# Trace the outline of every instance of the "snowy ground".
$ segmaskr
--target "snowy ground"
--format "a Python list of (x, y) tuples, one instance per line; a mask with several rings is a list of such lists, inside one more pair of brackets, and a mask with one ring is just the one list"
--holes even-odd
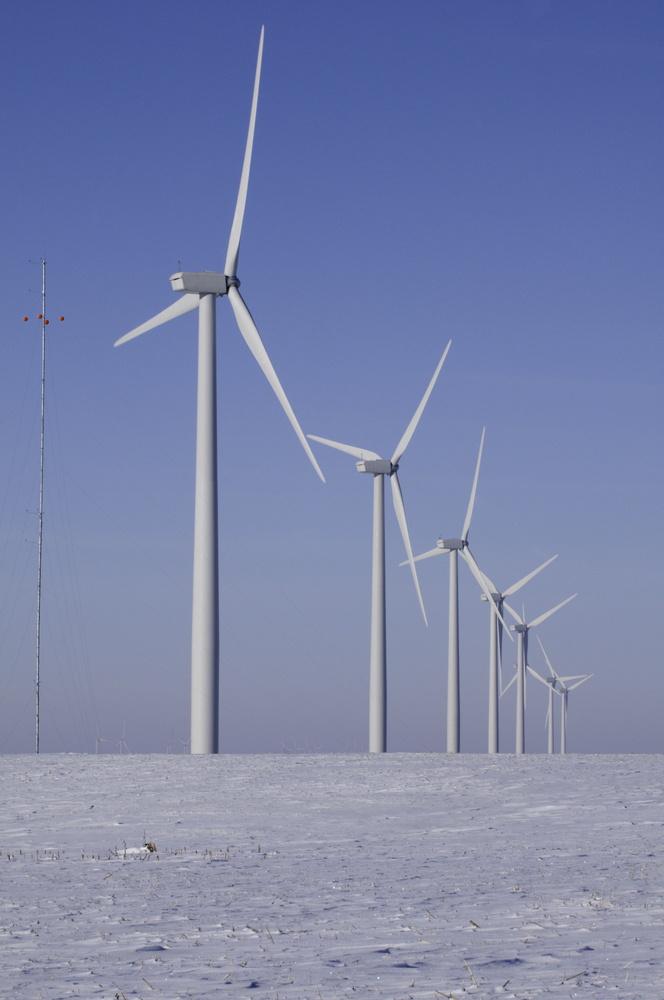
[[(242, 997), (320, 1000), (342, 997), (439, 998), (443, 996), (664, 997), (663, 806), (664, 757), (658, 756), (505, 756), (405, 754), (378, 756), (348, 755), (291, 756), (7, 756), (0, 758), (2, 792), (0, 932), (0, 996), (16, 998), (173, 998)], [(140, 850), (147, 840), (157, 851)]]

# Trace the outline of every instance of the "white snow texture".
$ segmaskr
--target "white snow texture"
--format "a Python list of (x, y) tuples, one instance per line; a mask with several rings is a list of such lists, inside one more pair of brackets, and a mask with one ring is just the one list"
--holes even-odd
[(285, 754), (229, 756), (46, 755), (0, 757), (2, 800), (0, 931), (0, 996), (29, 1000), (65, 998), (259, 998), (321, 1000), (344, 997), (435, 998), (450, 996), (664, 998), (664, 927), (662, 901), (663, 756), (584, 756)]

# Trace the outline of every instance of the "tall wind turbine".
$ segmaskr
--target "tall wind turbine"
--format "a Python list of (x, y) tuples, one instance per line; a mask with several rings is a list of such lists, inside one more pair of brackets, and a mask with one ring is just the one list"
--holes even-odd
[(528, 659), (528, 631), (537, 626), (578, 595), (574, 594), (549, 611), (529, 623), (525, 622), (525, 612), (523, 618), (504, 601), (504, 606), (516, 620), (517, 624), (510, 626), (511, 631), (517, 632), (518, 638), (517, 687), (516, 740), (516, 754), (523, 754), (525, 750), (524, 734), (525, 722), (525, 705), (524, 700), (526, 667)]
[(499, 753), (499, 747), (499, 687), (502, 692), (502, 651), (503, 621), (499, 619), (496, 610), (502, 615), (504, 599), (517, 591), (557, 557), (557, 555), (548, 560), (525, 577), (501, 593), (489, 579), (485, 573), (482, 574), (491, 594), (491, 602), (484, 592), (481, 596), (481, 600), (490, 602), (490, 630), (489, 661), (490, 672), (489, 695), (488, 748), (488, 753)]
[(419, 421), (451, 345), (449, 341), (420, 404), (389, 461), (382, 459), (377, 453), (312, 435), (307, 435), (312, 439), (360, 459), (356, 464), (358, 472), (372, 474), (374, 478), (371, 618), (369, 716), (369, 752), (386, 753), (386, 623), (385, 598), (384, 476), (389, 475), (394, 507), (401, 532), (424, 620), (427, 621), (412, 553), (402, 495), (397, 473), (400, 461)]
[(240, 293), (237, 267), (252, 153), (264, 37), (263, 28), (260, 39), (248, 134), (240, 183), (223, 274), (206, 271), (199, 273), (179, 272), (170, 278), (173, 291), (184, 293), (178, 300), (157, 315), (118, 340), (115, 347), (191, 310), (199, 309), (199, 339), (193, 592), (191, 694), (191, 753), (218, 753), (219, 652), (217, 466), (216, 357), (216, 297), (227, 295), (240, 331), (275, 393), (316, 471), (324, 482), (323, 476), (274, 370), (252, 317)]
[[(447, 753), (456, 753), (460, 752), (460, 703), (459, 680), (459, 623), (458, 600), (458, 556), (460, 552), (489, 600), (495, 605), (487, 584), (469, 548), (468, 536), (475, 498), (485, 433), (484, 427), (482, 435), (475, 474), (461, 538), (438, 539), (437, 547), (415, 558), (414, 562), (431, 557), (450, 553), (448, 655), (447, 726)], [(500, 616), (502, 612), (495, 611)]]

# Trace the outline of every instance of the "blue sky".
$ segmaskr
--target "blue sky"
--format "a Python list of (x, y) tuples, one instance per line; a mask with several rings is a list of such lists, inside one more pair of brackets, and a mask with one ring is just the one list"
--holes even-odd
[[(503, 589), (556, 553), (559, 558), (519, 594), (531, 619), (577, 591), (579, 596), (538, 631), (558, 673), (595, 672), (592, 680), (570, 696), (568, 747), (578, 752), (663, 751), (661, 618), (662, 128), (664, 17), (660, 3), (584, 2), (315, 3), (50, 3), (29, 1), (7, 10), (2, 36), (2, 363), (0, 367), (0, 752), (32, 748), (39, 394), (39, 258), (47, 258), (49, 315), (67, 319), (49, 326), (45, 511), (43, 749), (92, 750), (98, 724), (104, 751), (117, 752), (122, 729), (132, 751), (179, 751), (189, 735), (189, 664), (196, 376), (196, 313), (114, 350), (114, 340), (174, 301), (168, 279), (177, 268), (222, 270), (240, 174), (260, 27), (265, 23), (265, 49), (253, 161), (239, 269), (243, 293), (304, 431), (392, 454), (450, 337), (453, 347), (399, 472), (416, 553), (461, 530), (483, 425), (487, 435), (470, 540), (479, 565)], [(218, 304), (222, 668), (222, 750), (366, 749), (372, 489), (348, 456), (316, 448), (327, 483), (320, 483), (237, 330), (227, 301)], [(388, 499), (388, 748), (441, 751), (445, 746), (447, 561), (427, 560), (419, 575), (430, 624), (424, 628)], [(485, 751), (488, 686), (488, 611), (470, 574), (461, 566), (462, 751)], [(545, 750), (546, 691), (528, 689), (527, 750)], [(501, 702), (501, 748), (514, 750), (514, 686)], [(530, 662), (542, 674), (546, 666), (533, 639)]]

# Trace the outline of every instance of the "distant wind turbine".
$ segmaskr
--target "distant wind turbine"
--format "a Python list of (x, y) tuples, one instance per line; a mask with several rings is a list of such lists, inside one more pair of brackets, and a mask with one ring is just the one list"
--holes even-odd
[(178, 272), (170, 278), (173, 290), (184, 294), (179, 300), (117, 341), (117, 346), (168, 321), (195, 309), (199, 309), (198, 385), (192, 634), (191, 697), (191, 753), (218, 753), (219, 643), (216, 372), (216, 297), (227, 295), (240, 331), (280, 402), (314, 468), (324, 482), (323, 476), (275, 372), (252, 317), (239, 291), (237, 268), (252, 152), (264, 37), (262, 29), (260, 39), (249, 127), (239, 190), (223, 274), (206, 271), (200, 273)]
[(516, 583), (501, 593), (489, 579), (485, 573), (482, 574), (491, 594), (491, 602), (485, 593), (481, 594), (481, 599), (490, 603), (490, 633), (489, 660), (490, 672), (489, 697), (488, 753), (499, 753), (499, 711), (498, 707), (499, 697), (499, 687), (502, 695), (502, 652), (503, 622), (496, 613), (496, 609), (502, 616), (504, 599), (516, 592), (558, 556), (556, 554), (536, 569)]
[[(548, 725), (548, 754), (554, 754), (553, 722), (553, 693), (560, 695), (562, 699), (561, 706), (561, 754), (566, 754), (567, 704), (569, 692), (594, 675), (578, 675), (563, 677), (559, 677), (552, 666), (541, 642), (538, 636), (538, 641), (552, 676), (544, 679), (530, 667), (528, 667), (529, 672), (549, 688), (549, 703), (545, 725)], [(578, 682), (567, 688), (567, 682), (574, 680)], [(556, 685), (560, 683), (560, 690)]]
[(509, 629), (518, 633), (517, 688), (516, 741), (516, 753), (522, 755), (525, 751), (524, 747), (525, 709), (525, 683), (526, 667), (528, 660), (528, 634), (529, 630), (536, 627), (541, 623), (578, 595), (574, 594), (549, 611), (529, 623), (525, 622), (525, 611), (523, 618), (504, 601), (504, 606), (517, 621), (517, 625), (511, 625)]
[(384, 475), (389, 475), (395, 512), (399, 524), (423, 617), (427, 621), (412, 553), (402, 495), (397, 473), (399, 462), (416, 428), (451, 345), (449, 341), (426, 391), (412, 419), (389, 461), (382, 459), (377, 453), (308, 434), (311, 439), (351, 455), (360, 460), (356, 463), (358, 472), (372, 474), (374, 478), (372, 574), (372, 605), (371, 612), (369, 752), (386, 753), (386, 653)]
[(527, 665), (527, 671), (547, 687), (548, 691), (548, 709), (544, 725), (548, 728), (548, 741), (547, 754), (554, 754), (553, 713), (553, 694), (556, 689), (557, 677), (553, 676), (545, 678), (541, 677), (530, 665)]
[(125, 736), (126, 720), (123, 720), (123, 729), (121, 738), (116, 745), (120, 747), (120, 751), (121, 755), (124, 751), (125, 748), (128, 754), (130, 752), (127, 744), (125, 740)]
[[(108, 741), (105, 739), (100, 737), (99, 732), (98, 723), (96, 723), (96, 731), (97, 735), (95, 741), (95, 754), (98, 754), (99, 750), (99, 743)], [(124, 737), (124, 731), (123, 734)]]
[[(486, 596), (495, 607), (494, 601), (486, 582), (469, 548), (468, 536), (475, 499), (485, 433), (483, 429), (473, 484), (462, 533), (461, 538), (438, 539), (437, 547), (416, 557), (415, 562), (428, 558), (450, 553), (449, 595), (448, 663), (447, 714), (447, 753), (460, 753), (460, 704), (459, 681), (459, 623), (458, 600), (458, 553), (460, 552)], [(495, 611), (500, 617), (501, 611)]]
[(561, 741), (560, 754), (566, 754), (566, 741), (567, 723), (568, 701), (568, 695), (570, 691), (576, 688), (593, 676), (593, 674), (585, 676), (569, 687), (566, 686), (566, 682), (574, 678), (568, 677), (562, 677), (558, 679), (561, 686), (561, 690), (556, 692), (561, 695), (562, 700), (561, 709)]

